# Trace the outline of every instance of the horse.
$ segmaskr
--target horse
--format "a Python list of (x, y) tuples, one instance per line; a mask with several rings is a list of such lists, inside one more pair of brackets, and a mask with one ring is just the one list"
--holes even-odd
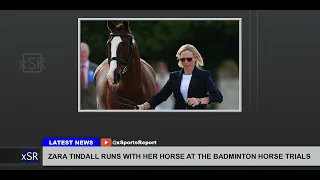
[(94, 76), (94, 84), (96, 88), (97, 109), (115, 109), (119, 110), (124, 109), (138, 109), (138, 105), (144, 103), (149, 98), (157, 93), (156, 84), (156, 74), (151, 65), (144, 60), (140, 58), (139, 50), (133, 34), (129, 26), (129, 21), (123, 21), (120, 24), (116, 25), (108, 21), (107, 26), (110, 32), (110, 36), (107, 42), (108, 52), (108, 58), (103, 61), (96, 69)]

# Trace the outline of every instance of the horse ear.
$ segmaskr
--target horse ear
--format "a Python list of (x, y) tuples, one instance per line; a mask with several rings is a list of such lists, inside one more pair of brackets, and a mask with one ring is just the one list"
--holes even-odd
[(129, 30), (129, 21), (122, 21), (122, 23), (124, 26), (125, 30)]
[(113, 32), (116, 30), (116, 27), (113, 22), (107, 21), (107, 26), (110, 31)]

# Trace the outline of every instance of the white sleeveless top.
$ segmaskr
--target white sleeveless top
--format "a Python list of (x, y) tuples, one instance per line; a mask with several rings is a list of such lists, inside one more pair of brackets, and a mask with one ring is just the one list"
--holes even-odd
[(180, 91), (185, 101), (187, 101), (188, 96), (188, 92), (189, 86), (191, 80), (192, 74), (188, 75), (183, 75), (182, 78), (181, 82)]

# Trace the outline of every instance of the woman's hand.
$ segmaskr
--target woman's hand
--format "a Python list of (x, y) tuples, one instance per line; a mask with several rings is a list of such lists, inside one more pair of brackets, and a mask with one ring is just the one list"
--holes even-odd
[(150, 104), (147, 102), (144, 103), (140, 105), (136, 105), (139, 107), (139, 110), (145, 110), (150, 108)]
[(139, 110), (145, 110), (145, 108), (143, 104), (139, 105), (137, 105), (139, 108)]
[(187, 100), (187, 104), (193, 107), (194, 107), (200, 104), (199, 101), (199, 99), (197, 98), (188, 98)]

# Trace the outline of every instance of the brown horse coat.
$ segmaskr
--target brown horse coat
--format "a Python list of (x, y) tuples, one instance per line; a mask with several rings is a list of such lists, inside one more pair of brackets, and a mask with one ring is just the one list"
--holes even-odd
[[(129, 70), (125, 76), (132, 76), (126, 79), (130, 82), (130, 78), (132, 79), (132, 83), (128, 82), (122, 82), (123, 86), (117, 90), (117, 94), (122, 97), (134, 102), (138, 105), (143, 103), (150, 97), (157, 93), (156, 86), (156, 78), (154, 69), (144, 60), (140, 59), (141, 74), (129, 74)], [(112, 95), (108, 87), (107, 80), (107, 75), (109, 71), (108, 59), (106, 59), (98, 66), (94, 74), (94, 82), (96, 87), (97, 109), (133, 109), (133, 107), (122, 105), (117, 102)], [(134, 84), (134, 78), (140, 75), (142, 78), (142, 82), (139, 84)], [(119, 99), (120, 102), (125, 102)]]
[[(112, 65), (115, 69), (111, 72), (107, 59), (100, 64), (96, 70), (94, 76), (94, 82), (96, 87), (97, 109), (133, 109), (138, 105), (144, 103), (149, 98), (157, 93), (155, 72), (151, 66), (145, 61), (140, 58), (138, 46), (135, 42), (133, 35), (130, 29), (128, 21), (124, 21), (120, 24), (116, 25), (112, 23), (108, 22), (107, 26), (111, 33), (110, 37), (107, 43), (108, 45), (108, 58), (112, 59), (112, 63), (117, 62), (116, 66)], [(109, 71), (115, 75), (115, 72), (120, 78), (120, 83), (117, 78), (116, 85), (110, 85), (108, 82), (108, 75)], [(111, 73), (109, 79), (114, 79)], [(127, 67), (127, 71), (123, 71), (125, 67)], [(128, 54), (128, 48), (130, 49)]]

